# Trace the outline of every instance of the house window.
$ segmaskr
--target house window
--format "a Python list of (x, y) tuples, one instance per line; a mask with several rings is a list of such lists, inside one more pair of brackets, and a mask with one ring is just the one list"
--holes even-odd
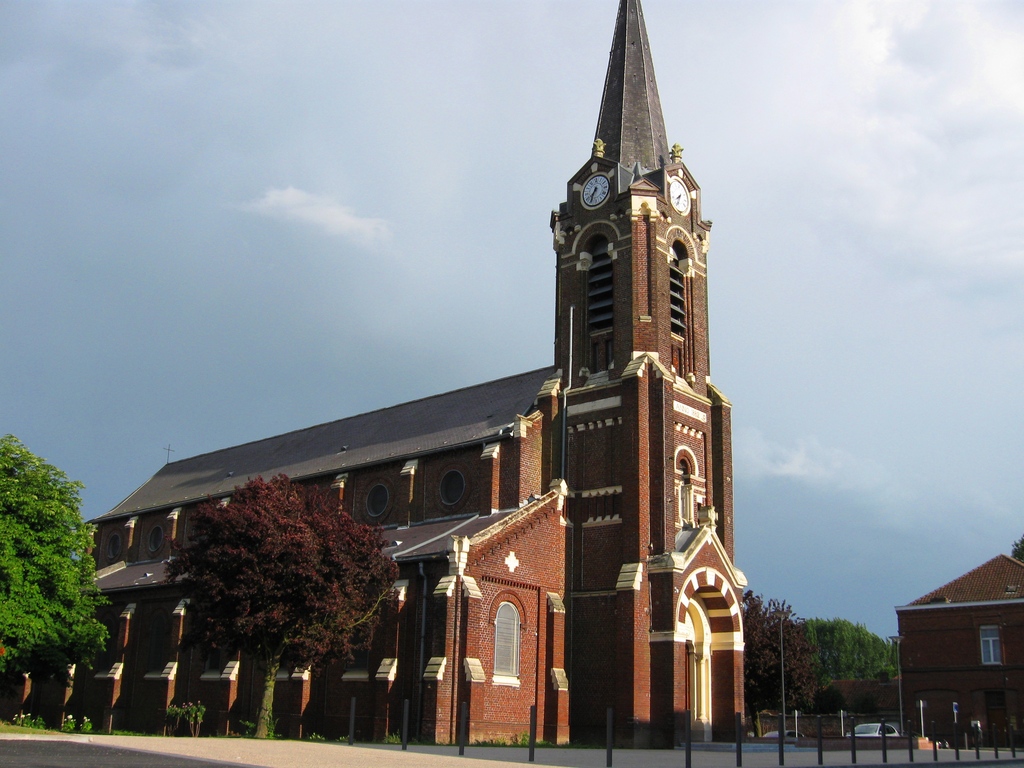
[(505, 602), (499, 606), (495, 620), (495, 643), (494, 672), (495, 678), (518, 678), (519, 673), (520, 647), (520, 617), (516, 608), (511, 603)]
[(217, 674), (218, 676), (223, 667), (221, 650), (217, 648), (210, 648), (204, 664), (204, 673)]
[(981, 626), (980, 631), (981, 651), (982, 663), (994, 665), (1002, 663), (1001, 655), (1000, 632), (998, 626)]

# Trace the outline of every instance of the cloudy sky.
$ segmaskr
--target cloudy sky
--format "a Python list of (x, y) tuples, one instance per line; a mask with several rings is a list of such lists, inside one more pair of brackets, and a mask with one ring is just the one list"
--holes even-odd
[[(565, 181), (590, 155), (617, 0), (408, 0), (321, 3), (0, 2), (0, 427), (84, 483), (84, 514), (102, 514), (172, 460), (550, 364), (554, 274), (548, 214), (565, 196)], [(1009, 548), (1024, 531), (1022, 453), (1024, 357), (1024, 6), (1010, 2), (699, 2), (644, 0), (668, 133), (703, 188), (704, 215), (715, 221), (710, 259), (713, 380), (734, 402), (737, 560), (756, 592), (788, 600), (800, 616), (847, 617), (887, 636), (897, 630), (893, 606), (904, 604)]]

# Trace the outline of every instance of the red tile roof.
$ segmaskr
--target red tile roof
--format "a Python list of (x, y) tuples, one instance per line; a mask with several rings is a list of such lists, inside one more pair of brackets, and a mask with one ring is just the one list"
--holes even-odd
[(954, 580), (913, 601), (910, 605), (922, 605), (936, 603), (956, 603), (1006, 600), (1024, 598), (1024, 563), (1006, 555), (1001, 554)]

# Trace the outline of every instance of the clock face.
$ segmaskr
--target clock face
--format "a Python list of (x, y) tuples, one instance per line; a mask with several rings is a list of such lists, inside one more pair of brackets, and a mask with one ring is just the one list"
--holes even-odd
[(603, 175), (598, 174), (591, 177), (586, 183), (583, 189), (582, 199), (585, 205), (589, 207), (596, 207), (602, 203), (608, 196), (610, 189), (610, 184), (608, 178)]
[(670, 182), (669, 192), (671, 203), (676, 210), (683, 214), (688, 213), (690, 208), (690, 195), (684, 183), (680, 179), (676, 178)]

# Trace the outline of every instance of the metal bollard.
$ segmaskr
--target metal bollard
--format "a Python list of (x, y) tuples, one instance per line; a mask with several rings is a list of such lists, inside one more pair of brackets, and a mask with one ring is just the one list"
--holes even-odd
[(403, 705), (402, 737), (402, 750), (406, 752), (408, 745), (408, 732), (410, 708), (410, 700), (405, 698)]
[(938, 757), (938, 744), (936, 738), (936, 727), (935, 722), (933, 719), (931, 722), (931, 734), (933, 757), (933, 762), (937, 762), (939, 758)]
[(536, 705), (531, 705), (530, 710), (530, 725), (528, 762), (535, 762), (536, 733), (537, 731), (537, 709)]
[(855, 718), (851, 718), (850, 734), (851, 746), (851, 763), (856, 765), (857, 761), (856, 746), (855, 729), (856, 725)]
[(685, 755), (685, 768), (692, 768), (692, 715), (690, 710), (684, 710), (684, 717)]
[(817, 752), (818, 766), (823, 765), (823, 743), (822, 720), (822, 715), (817, 715)]
[(353, 696), (350, 701), (349, 731), (348, 738), (348, 745), (353, 746), (354, 742), (356, 707), (356, 697)]
[(463, 701), (460, 707), (459, 730), (458, 736), (459, 746), (459, 755), (464, 757), (467, 738), (468, 724), (468, 703)]
[(915, 759), (914, 751), (913, 732), (913, 726), (912, 722), (908, 720), (906, 730), (909, 762), (913, 763)]
[(736, 711), (735, 716), (735, 730), (736, 764), (737, 768), (742, 768), (742, 753), (743, 731), (743, 726), (742, 713)]
[(613, 764), (613, 748), (614, 726), (614, 709), (608, 706), (606, 717), (606, 768), (611, 768)]
[(887, 746), (886, 723), (885, 718), (881, 718), (880, 724), (882, 751), (882, 760), (883, 764), (888, 762), (887, 759)]
[(778, 766), (785, 766), (784, 750), (785, 740), (785, 721), (784, 716), (780, 713), (778, 720)]
[(992, 744), (994, 752), (994, 759), (999, 760), (998, 733), (995, 725), (991, 725), (991, 732)]

